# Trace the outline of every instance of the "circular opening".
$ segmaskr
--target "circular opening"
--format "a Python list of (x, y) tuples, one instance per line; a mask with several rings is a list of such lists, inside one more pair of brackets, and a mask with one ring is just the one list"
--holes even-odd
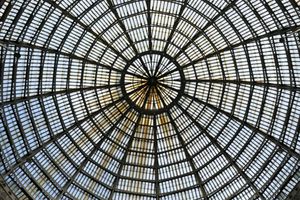
[(123, 71), (121, 79), (122, 91), (128, 103), (139, 112), (146, 114), (156, 114), (165, 112), (178, 102), (184, 89), (185, 84), (185, 80), (183, 72), (177, 61), (172, 58), (172, 57), (161, 52), (145, 52), (136, 56), (131, 60), (127, 64)]

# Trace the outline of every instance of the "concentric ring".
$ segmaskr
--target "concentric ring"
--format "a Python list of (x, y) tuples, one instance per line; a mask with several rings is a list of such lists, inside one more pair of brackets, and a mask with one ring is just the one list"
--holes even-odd
[[(170, 56), (162, 52), (154, 51), (150, 51), (139, 54), (129, 61), (123, 70), (120, 82), (123, 95), (130, 106), (142, 114), (147, 114), (149, 115), (158, 114), (169, 111), (180, 99), (184, 90), (185, 84), (185, 77), (183, 71), (177, 61)], [(131, 92), (131, 96), (127, 94)], [(136, 91), (133, 94), (132, 91)]]

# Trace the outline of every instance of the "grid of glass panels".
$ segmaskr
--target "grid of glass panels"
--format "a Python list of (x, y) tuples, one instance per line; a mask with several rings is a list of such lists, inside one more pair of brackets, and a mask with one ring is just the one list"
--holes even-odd
[[(289, 0), (174, 0), (115, 1), (111, 0), (8, 0), (0, 2), (0, 112), (0, 174), (18, 199), (221, 199), (285, 199), (299, 181), (300, 138), (300, 18), (299, 1)], [(157, 89), (149, 90), (139, 88), (148, 81), (142, 75), (150, 71), (150, 77), (155, 76), (157, 70)], [(143, 107), (144, 113), (135, 108), (132, 104)], [(124, 70), (134, 58), (138, 58), (128, 69)], [(154, 110), (166, 107), (161, 113)], [(175, 61), (168, 64), (170, 57)], [(122, 87), (129, 88), (123, 92)]]

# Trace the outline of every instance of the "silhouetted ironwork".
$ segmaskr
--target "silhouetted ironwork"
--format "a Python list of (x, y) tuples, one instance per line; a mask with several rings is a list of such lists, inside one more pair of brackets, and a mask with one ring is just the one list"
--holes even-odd
[(20, 199), (135, 199), (295, 199), (299, 196), (300, 122), (300, 12), (299, 1), (291, 0), (200, 0), (153, 0), (135, 1), (89, 0), (85, 1), (73, 0), (56, 1), (52, 0), (28, 1), (20, 0), (0, 1), (0, 168), (1, 192)]

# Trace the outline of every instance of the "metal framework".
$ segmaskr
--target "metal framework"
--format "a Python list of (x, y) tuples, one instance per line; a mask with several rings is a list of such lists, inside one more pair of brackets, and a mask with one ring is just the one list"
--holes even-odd
[(217, 199), (299, 199), (300, 164), (300, 0), (138, 0), (126, 1), (104, 0), (5, 0), (0, 2), (0, 194), (8, 194), (10, 199), (162, 199)]

